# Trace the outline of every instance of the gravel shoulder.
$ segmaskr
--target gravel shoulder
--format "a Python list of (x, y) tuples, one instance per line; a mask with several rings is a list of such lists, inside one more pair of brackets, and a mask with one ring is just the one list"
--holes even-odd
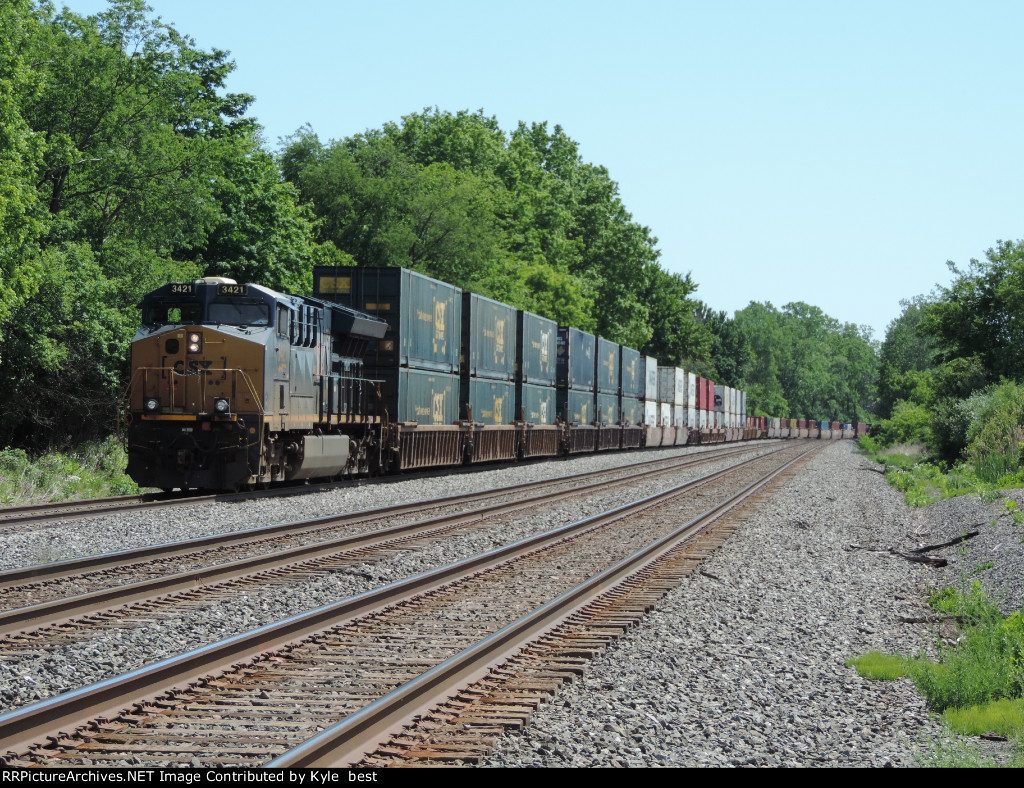
[[(851, 443), (847, 441), (830, 446), (772, 496), (746, 524), (690, 578), (666, 598), (639, 628), (615, 644), (580, 680), (539, 711), (524, 733), (504, 736), (486, 766), (913, 766), (944, 734), (908, 679), (881, 683), (860, 678), (844, 660), (872, 649), (913, 653), (933, 642), (938, 634), (930, 626), (898, 623), (897, 617), (925, 614), (926, 587), (950, 583), (962, 567), (979, 559), (962, 555), (947, 571), (925, 567), (889, 554), (888, 547), (907, 548), (944, 541), (989, 510), (975, 498), (923, 511), (911, 510)], [(1007, 541), (990, 529), (969, 543), (978, 556), (998, 553), (1020, 585), (1020, 527), (1016, 533), (1016, 564), (1006, 559)]]

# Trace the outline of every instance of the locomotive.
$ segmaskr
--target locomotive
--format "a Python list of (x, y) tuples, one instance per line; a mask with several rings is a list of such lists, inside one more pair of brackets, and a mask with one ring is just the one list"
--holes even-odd
[(373, 385), (362, 375), (362, 358), (369, 344), (383, 338), (388, 326), (383, 319), (311, 298), (277, 293), (263, 286), (214, 277), (183, 283), (169, 283), (146, 295), (141, 303), (142, 323), (131, 344), (131, 376), (126, 395), (128, 474), (143, 487), (229, 489), (352, 473), (376, 472), (380, 433), (376, 417), (368, 414), (367, 402)]
[(142, 324), (132, 341), (130, 381), (122, 405), (130, 475), (142, 488), (236, 490), (277, 483), (599, 451), (775, 437), (839, 437), (845, 431), (778, 429), (780, 420), (746, 417), (745, 394), (643, 356), (639, 352), (402, 268), (315, 267), (313, 297), (298, 296), (218, 277), (166, 284), (142, 298)]

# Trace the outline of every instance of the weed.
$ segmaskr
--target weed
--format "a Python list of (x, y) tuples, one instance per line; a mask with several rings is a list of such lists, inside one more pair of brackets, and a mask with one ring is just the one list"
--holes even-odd
[(902, 656), (885, 654), (874, 649), (858, 657), (851, 658), (846, 661), (847, 667), (854, 667), (860, 676), (874, 680), (893, 680), (907, 675), (906, 661)]
[(1018, 731), (1024, 730), (1024, 701), (1019, 700), (1001, 699), (989, 703), (968, 707), (947, 709), (942, 716), (944, 722), (955, 732), (966, 735), (978, 735), (989, 732), (1008, 737), (1014, 737)]
[(969, 574), (972, 575), (994, 568), (994, 563), (990, 561), (983, 564), (980, 564), (973, 569)]

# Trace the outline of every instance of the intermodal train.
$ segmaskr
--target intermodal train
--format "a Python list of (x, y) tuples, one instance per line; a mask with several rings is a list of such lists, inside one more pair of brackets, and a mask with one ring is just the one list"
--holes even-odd
[(318, 267), (314, 271), (314, 297), (297, 296), (217, 277), (167, 284), (143, 297), (141, 326), (132, 341), (130, 380), (121, 407), (128, 454), (128, 473), (141, 487), (234, 490), (275, 483), (622, 449), (784, 437), (841, 437), (858, 431), (851, 425), (746, 417), (745, 393), (668, 366), (629, 348), (401, 268)]

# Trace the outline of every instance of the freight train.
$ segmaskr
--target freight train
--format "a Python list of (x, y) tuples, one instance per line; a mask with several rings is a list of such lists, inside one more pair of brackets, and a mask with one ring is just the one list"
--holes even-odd
[(402, 268), (316, 267), (313, 297), (291, 295), (218, 277), (165, 285), (143, 297), (141, 326), (132, 342), (130, 381), (122, 404), (130, 475), (141, 487), (234, 490), (275, 483), (622, 449), (785, 437), (838, 437), (856, 432), (850, 425), (746, 417), (745, 393), (670, 367), (628, 348)]

